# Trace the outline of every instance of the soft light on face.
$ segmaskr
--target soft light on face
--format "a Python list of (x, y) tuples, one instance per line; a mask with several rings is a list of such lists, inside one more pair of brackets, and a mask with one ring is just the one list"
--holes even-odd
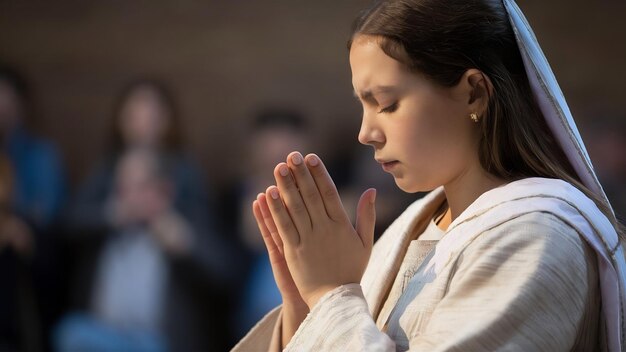
[(382, 163), (384, 168), (393, 175), (397, 185), (403, 190), (410, 193), (430, 190), (448, 183), (461, 176), (468, 168), (477, 163), (477, 129), (469, 118), (468, 96), (463, 86), (447, 88), (435, 84), (421, 75), (409, 72), (403, 64), (385, 54), (379, 44), (379, 37), (360, 35), (353, 42), (350, 53), (350, 63), (352, 71), (352, 81), (355, 93), (363, 105), (362, 123), (358, 138), (360, 142), (374, 147), (376, 160)]

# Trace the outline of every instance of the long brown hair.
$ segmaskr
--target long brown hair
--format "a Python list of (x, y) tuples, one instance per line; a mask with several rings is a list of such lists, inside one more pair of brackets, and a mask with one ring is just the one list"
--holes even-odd
[(380, 47), (386, 54), (407, 66), (411, 71), (423, 74), (435, 83), (445, 87), (455, 86), (468, 69), (476, 68), (488, 77), (493, 85), (493, 92), (489, 98), (488, 106), (480, 121), (481, 137), (478, 150), (482, 167), (491, 174), (509, 180), (531, 177), (545, 177), (565, 180), (576, 187), (592, 200), (614, 226), (623, 242), (625, 235), (624, 227), (620, 224), (604, 199), (594, 193), (584, 185), (551, 132), (532, 94), (521, 56), (502, 0), (390, 0), (377, 2), (356, 19), (348, 49), (356, 35), (368, 35), (380, 37)]

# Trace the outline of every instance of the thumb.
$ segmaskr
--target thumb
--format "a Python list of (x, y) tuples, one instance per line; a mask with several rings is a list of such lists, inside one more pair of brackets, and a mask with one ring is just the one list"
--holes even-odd
[(375, 201), (377, 191), (373, 188), (370, 188), (363, 193), (360, 198), (357, 207), (356, 230), (360, 237), (365, 248), (371, 248), (373, 244), (375, 225), (376, 220)]

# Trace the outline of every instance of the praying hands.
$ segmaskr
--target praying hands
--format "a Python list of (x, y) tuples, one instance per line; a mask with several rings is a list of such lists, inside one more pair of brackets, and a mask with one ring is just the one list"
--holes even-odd
[(341, 285), (351, 283), (359, 283), (369, 259), (373, 243), (375, 219), (375, 189), (368, 189), (361, 196), (357, 209), (356, 230), (351, 223), (343, 206), (336, 188), (329, 174), (318, 156), (310, 154), (304, 158), (299, 152), (293, 152), (287, 157), (287, 162), (278, 164), (274, 171), (276, 186), (272, 185), (253, 202), (253, 209), (256, 220), (267, 247), (276, 281), (285, 305), (289, 304), (302, 307), (302, 301), (310, 310), (324, 294)]

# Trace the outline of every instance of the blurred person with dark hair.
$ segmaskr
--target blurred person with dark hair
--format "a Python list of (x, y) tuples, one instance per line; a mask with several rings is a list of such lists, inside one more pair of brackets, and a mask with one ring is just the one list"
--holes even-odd
[[(152, 80), (140, 80), (131, 84), (123, 91), (114, 114), (111, 151), (80, 188), (68, 215), (67, 226), (69, 235), (82, 258), (75, 265), (77, 270), (74, 288), (74, 300), (79, 309), (93, 312), (98, 310), (99, 297), (106, 294), (97, 285), (110, 275), (97, 270), (105, 259), (122, 224), (139, 218), (148, 223), (166, 223), (165, 227), (181, 227), (187, 230), (172, 232), (161, 241), (167, 270), (167, 286), (164, 290), (163, 323), (157, 330), (165, 336), (164, 347), (174, 350), (204, 350), (220, 345), (222, 336), (215, 336), (217, 321), (210, 297), (230, 287), (236, 278), (236, 263), (228, 262), (232, 255), (231, 247), (215, 231), (212, 206), (201, 173), (183, 152), (174, 100), (164, 85)], [(120, 201), (120, 193), (116, 191), (116, 169), (122, 155), (133, 149), (142, 149), (154, 153), (164, 160), (164, 174), (171, 184), (167, 199), (167, 212), (150, 212), (164, 199), (157, 197), (139, 197), (140, 205)], [(57, 337), (61, 345), (66, 342), (72, 345), (72, 328), (75, 322), (71, 316), (59, 326)], [(153, 216), (142, 215), (145, 211)]]
[(0, 220), (0, 281), (3, 287), (0, 294), (0, 350), (14, 350), (37, 351), (44, 347), (41, 332), (52, 320), (58, 305), (58, 285), (54, 282), (56, 273), (54, 226), (61, 209), (65, 193), (64, 171), (57, 150), (52, 144), (38, 137), (32, 132), (31, 123), (33, 117), (31, 95), (26, 79), (15, 68), (0, 65), (0, 193), (1, 211)]
[(245, 171), (245, 175), (235, 184), (229, 198), (236, 200), (233, 230), (237, 232), (245, 250), (251, 260), (246, 278), (237, 303), (237, 313), (234, 317), (234, 332), (238, 338), (271, 309), (282, 302), (281, 297), (273, 277), (269, 260), (262, 239), (258, 234), (258, 229), (249, 204), (256, 198), (258, 189), (272, 180), (271, 176), (264, 172), (281, 160), (293, 149), (309, 149), (309, 127), (307, 119), (302, 112), (295, 108), (274, 106), (259, 109), (254, 115), (250, 124), (247, 137), (248, 145), (247, 152), (248, 166)]
[(43, 228), (50, 226), (60, 213), (65, 195), (65, 182), (63, 168), (59, 154), (55, 146), (32, 133), (32, 111), (31, 92), (25, 79), (16, 69), (0, 66), (0, 140), (7, 154), (15, 174), (13, 202), (15, 208), (25, 219), (32, 226)]

